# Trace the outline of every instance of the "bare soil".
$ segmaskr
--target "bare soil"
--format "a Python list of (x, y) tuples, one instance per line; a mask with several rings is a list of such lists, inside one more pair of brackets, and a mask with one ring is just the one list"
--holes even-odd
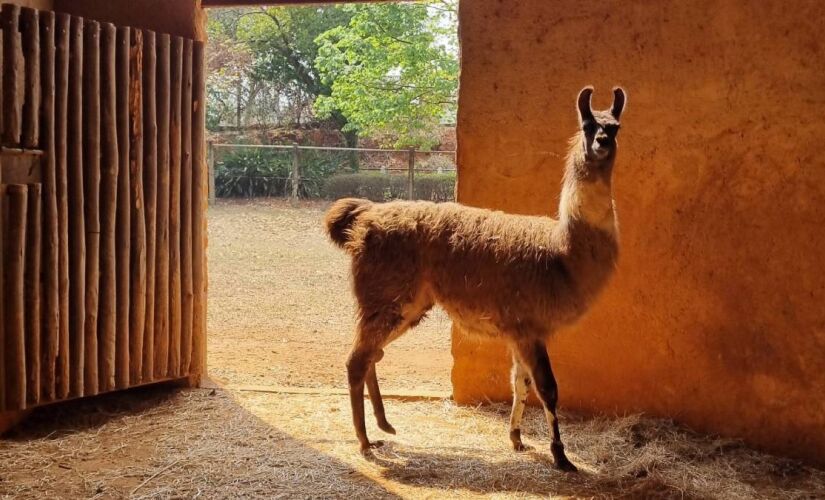
[[(304, 387), (346, 387), (345, 360), (352, 342), (355, 324), (355, 307), (350, 289), (348, 256), (329, 241), (323, 230), (322, 221), (327, 203), (305, 201), (296, 206), (282, 200), (245, 202), (220, 201), (209, 209), (209, 273), (208, 360), (210, 376), (231, 386), (250, 385), (274, 385)], [(390, 346), (378, 370), (382, 385), (390, 388), (450, 391), (450, 320), (442, 311), (434, 311), (426, 321)]]

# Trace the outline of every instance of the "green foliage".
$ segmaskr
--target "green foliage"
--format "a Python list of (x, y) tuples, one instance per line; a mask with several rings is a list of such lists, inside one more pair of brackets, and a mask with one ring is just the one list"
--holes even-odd
[(324, 83), (332, 89), (331, 95), (319, 95), (315, 103), (316, 112), (321, 116), (330, 116), (339, 110), (348, 120), (345, 130), (356, 130), (362, 135), (387, 135), (396, 138), (395, 147), (415, 146), (427, 148), (439, 142), (435, 132), (442, 120), (454, 121), (459, 70), (455, 26), (455, 0), (443, 0), (436, 2), (399, 3), (376, 5), (350, 5), (341, 8), (352, 14), (348, 25), (333, 28), (316, 38), (320, 48), (315, 62)]
[[(408, 180), (406, 176), (375, 173), (335, 174), (326, 180), (323, 186), (322, 196), (328, 199), (337, 199), (347, 197), (358, 197), (380, 202), (407, 198)], [(415, 176), (415, 199), (441, 202), (454, 200), (455, 173), (449, 174), (421, 174)]]
[(330, 30), (347, 24), (352, 16), (351, 12), (339, 6), (315, 6), (311, 7), (277, 7), (257, 9), (240, 18), (238, 25), (238, 38), (248, 46), (254, 55), (253, 69), (255, 77), (268, 81), (296, 85), (305, 93), (313, 97), (330, 92), (322, 82), (315, 65), (318, 49), (315, 39)]
[(250, 198), (264, 196), (285, 196), (291, 192), (291, 186), (290, 175), (292, 167), (292, 161), (288, 151), (252, 149), (241, 149), (220, 159), (216, 163), (215, 182), (216, 194), (220, 197), (245, 197)]
[[(216, 163), (215, 183), (217, 197), (244, 197), (249, 198), (275, 196), (280, 197), (292, 195), (292, 184), (293, 154), (292, 150), (276, 149), (241, 148), (233, 152), (218, 156)], [(321, 198), (324, 180), (336, 173), (349, 171), (349, 155), (345, 153), (332, 153), (324, 151), (299, 150), (299, 160), (301, 181), (299, 185), (299, 197)]]
[(433, 174), (422, 174), (416, 175), (414, 188), (416, 199), (423, 200), (440, 202), (447, 201), (453, 201), (455, 196), (455, 188), (456, 176), (454, 172), (453, 173)]

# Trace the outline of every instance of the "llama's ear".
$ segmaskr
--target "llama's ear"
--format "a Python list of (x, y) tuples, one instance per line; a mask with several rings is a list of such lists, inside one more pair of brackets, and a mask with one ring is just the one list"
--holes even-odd
[(578, 96), (577, 103), (580, 121), (582, 123), (589, 121), (594, 119), (591, 106), (591, 97), (594, 90), (592, 86), (587, 86), (581, 90)]
[(610, 111), (613, 116), (618, 121), (624, 109), (626, 102), (626, 94), (624, 90), (620, 87), (616, 87), (613, 89), (614, 95), (614, 101)]

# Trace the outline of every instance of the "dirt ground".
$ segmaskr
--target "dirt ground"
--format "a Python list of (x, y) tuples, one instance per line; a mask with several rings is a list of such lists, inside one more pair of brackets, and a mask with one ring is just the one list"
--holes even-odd
[[(388, 417), (398, 431), (398, 436), (381, 435), (367, 409), (369, 437), (386, 441), (370, 458), (361, 457), (352, 431), (348, 398), (333, 392), (345, 388), (344, 362), (353, 330), (353, 306), (348, 287), (346, 257), (325, 240), (320, 224), (324, 205), (268, 202), (220, 203), (210, 209), (209, 371), (221, 384), (199, 389), (176, 389), (167, 384), (41, 408), (0, 443), (0, 498), (547, 498), (825, 498), (825, 472), (792, 461), (756, 452), (736, 442), (697, 435), (666, 421), (633, 416), (620, 418), (584, 417), (562, 413), (562, 428), (569, 457), (580, 467), (580, 474), (564, 474), (553, 469), (546, 424), (540, 410), (528, 407), (524, 424), (525, 442), (535, 449), (519, 455), (510, 449), (507, 433), (508, 406), (460, 407), (448, 399), (413, 401), (386, 398)], [(449, 319), (438, 313), (389, 348), (378, 373), (386, 390), (449, 391)], [(249, 386), (314, 388), (315, 394), (262, 392)]]
[[(345, 360), (352, 342), (355, 320), (353, 299), (350, 290), (348, 257), (327, 239), (321, 224), (327, 203), (305, 202), (298, 206), (279, 200), (247, 202), (219, 202), (209, 209), (209, 324), (208, 351), (210, 376), (230, 385), (275, 385), (305, 387), (346, 387)], [(434, 311), (428, 319), (389, 347), (379, 367), (379, 376), (386, 388), (450, 391), (450, 320), (442, 311)]]

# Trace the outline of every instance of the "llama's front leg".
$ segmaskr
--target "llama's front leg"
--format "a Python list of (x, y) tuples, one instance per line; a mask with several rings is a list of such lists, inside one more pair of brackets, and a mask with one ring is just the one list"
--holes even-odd
[(509, 436), (515, 451), (520, 452), (529, 450), (530, 448), (524, 445), (521, 438), (521, 422), (528, 395), (531, 379), (529, 372), (526, 370), (515, 354), (513, 356), (513, 363), (511, 375), (511, 379), (513, 391), (513, 401), (510, 419), (510, 431)]
[(566, 457), (563, 444), (561, 439), (556, 410), (558, 398), (558, 388), (544, 344), (541, 340), (519, 344), (518, 352), (522, 362), (532, 375), (536, 393), (543, 405), (548, 423), (553, 432), (551, 449), (557, 468), (564, 471), (574, 472), (578, 470)]

